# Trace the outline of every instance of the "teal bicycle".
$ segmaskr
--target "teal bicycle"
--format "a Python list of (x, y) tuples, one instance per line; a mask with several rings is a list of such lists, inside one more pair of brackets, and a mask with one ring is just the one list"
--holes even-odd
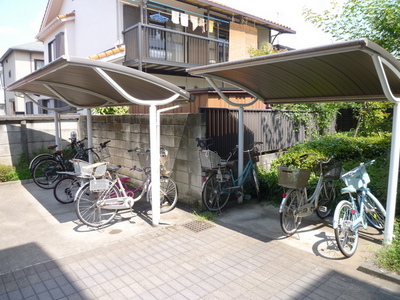
[(368, 187), (368, 183), (370, 182), (370, 178), (367, 172), (366, 167), (374, 163), (374, 160), (364, 163), (342, 175), (341, 178), (347, 186), (341, 190), (342, 194), (348, 194), (350, 199), (340, 201), (335, 210), (333, 221), (333, 227), (338, 247), (344, 256), (351, 257), (355, 252), (357, 248), (359, 239), (359, 227), (367, 229), (368, 223), (378, 230), (383, 230), (385, 224), (386, 212), (384, 208), (377, 198), (372, 194)]
[(259, 181), (257, 175), (257, 169), (256, 162), (258, 161), (259, 153), (257, 146), (264, 144), (261, 142), (256, 142), (251, 145), (248, 150), (243, 151), (247, 162), (241, 175), (235, 178), (234, 171), (234, 162), (230, 159), (236, 155), (238, 149), (237, 145), (231, 152), (226, 160), (222, 160), (220, 156), (215, 152), (209, 150), (207, 143), (210, 139), (196, 139), (198, 143), (198, 147), (202, 148), (199, 152), (200, 161), (202, 168), (206, 171), (208, 175), (202, 187), (202, 201), (204, 205), (208, 210), (213, 212), (222, 210), (228, 202), (230, 195), (234, 194), (238, 198), (244, 195), (243, 188), (248, 179), (251, 178), (253, 183), (255, 192), (258, 199), (260, 199)]

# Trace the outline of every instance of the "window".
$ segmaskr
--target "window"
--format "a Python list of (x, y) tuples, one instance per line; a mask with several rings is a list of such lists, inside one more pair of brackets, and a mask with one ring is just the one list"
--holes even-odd
[(40, 60), (36, 59), (34, 61), (34, 66), (35, 70), (37, 70), (43, 67), (44, 65), (44, 60)]
[(65, 54), (64, 36), (64, 32), (59, 32), (55, 37), (55, 39), (48, 43), (48, 54), (49, 62), (50, 62)]
[(8, 73), (9, 78), (11, 78), (12, 73), (10, 69)]
[(41, 108), (39, 105), (39, 114), (48, 114), (48, 110), (47, 110), (43, 108), (42, 107), (48, 107), (49, 101), (48, 99), (43, 99), (45, 100), (40, 100), (38, 101), (41, 106), (42, 106)]
[(35, 113), (33, 111), (33, 102), (27, 102), (26, 105), (25, 113), (27, 114), (31, 114)]

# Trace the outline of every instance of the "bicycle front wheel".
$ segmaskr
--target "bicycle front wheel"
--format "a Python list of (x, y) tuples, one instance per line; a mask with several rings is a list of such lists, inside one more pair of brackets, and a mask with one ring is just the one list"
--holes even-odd
[(293, 235), (297, 231), (300, 224), (303, 218), (298, 216), (298, 208), (302, 205), (304, 196), (301, 190), (297, 189), (293, 189), (289, 190), (285, 198), (285, 199), (281, 205), (280, 222), (282, 230), (286, 235)]
[(375, 228), (379, 230), (383, 230), (385, 225), (385, 218), (386, 214), (385, 210), (381, 204), (376, 198), (372, 196), (372, 197), (367, 194), (364, 201), (366, 217), (369, 223)]
[(62, 178), (62, 175), (57, 172), (64, 171), (64, 169), (57, 160), (52, 158), (48, 158), (40, 161), (36, 165), (33, 170), (33, 175), (32, 173), (33, 180), (35, 184), (44, 189), (52, 189), (57, 184), (58, 180)]
[(80, 185), (79, 181), (72, 177), (65, 177), (58, 181), (53, 190), (54, 198), (55, 196), (56, 200), (63, 204), (72, 203), (74, 200), (76, 194), (80, 187)]
[(322, 219), (326, 218), (330, 214), (332, 210), (332, 206), (336, 197), (336, 187), (335, 182), (331, 181), (323, 181), (318, 201), (318, 207), (316, 211), (317, 215)]
[[(178, 199), (178, 188), (175, 182), (170, 178), (165, 176), (161, 176), (160, 181), (160, 213), (165, 213), (170, 211), (174, 209), (176, 206)], [(152, 204), (152, 185), (151, 183), (147, 192), (147, 201)]]
[(76, 208), (75, 206), (76, 213), (79, 219), (82, 223), (92, 227), (98, 227), (103, 226), (111, 222), (115, 217), (118, 210), (113, 210), (102, 208), (100, 205), (101, 201), (106, 199), (120, 197), (120, 190), (108, 179), (110, 188), (106, 190), (98, 192), (92, 191), (90, 189), (90, 182), (86, 183), (81, 187), (76, 195)]
[(359, 235), (358, 228), (353, 229), (353, 223), (355, 218), (355, 214), (353, 212), (353, 208), (350, 202), (346, 200), (342, 200), (338, 205), (335, 210), (333, 222), (334, 226), (335, 238), (339, 249), (343, 255), (347, 257), (351, 257), (355, 252), (357, 248), (358, 244)]
[(37, 163), (44, 159), (54, 158), (52, 154), (48, 154), (44, 153), (45, 154), (40, 154), (34, 157), (31, 161), (29, 165), (29, 169), (31, 173), (32, 175), (33, 173), (34, 168), (37, 164)]
[(223, 181), (218, 178), (219, 177), (217, 173), (215, 173), (208, 177), (206, 181), (204, 182), (202, 190), (202, 200), (204, 205), (208, 210), (213, 212), (221, 210), (227, 203), (230, 196), (230, 192), (228, 188), (232, 186), (232, 179), (231, 172), (227, 172), (226, 174), (227, 178), (229, 174), (229, 180)]

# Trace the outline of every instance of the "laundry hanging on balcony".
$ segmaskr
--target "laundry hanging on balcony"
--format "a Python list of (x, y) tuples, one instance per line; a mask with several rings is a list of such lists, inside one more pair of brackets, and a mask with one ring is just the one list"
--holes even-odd
[(202, 31), (204, 34), (205, 30), (205, 22), (203, 18), (199, 18), (198, 21), (198, 26), (201, 27), (202, 27)]
[(181, 25), (184, 27), (188, 27), (189, 16), (187, 14), (183, 13), (180, 14)]
[(208, 25), (208, 31), (211, 33), (213, 33), (214, 27), (214, 21), (213, 20), (209, 20)]
[(150, 15), (150, 19), (151, 19), (158, 22), (163, 23), (167, 22), (169, 19), (170, 18), (161, 15), (160, 12), (157, 14)]
[(192, 28), (193, 26), (192, 30), (194, 31), (198, 26), (198, 22), (199, 18), (196, 16), (190, 15), (190, 20), (192, 24)]
[(180, 22), (179, 17), (180, 13), (177, 11), (172, 10), (171, 13), (171, 21), (175, 24), (179, 24)]

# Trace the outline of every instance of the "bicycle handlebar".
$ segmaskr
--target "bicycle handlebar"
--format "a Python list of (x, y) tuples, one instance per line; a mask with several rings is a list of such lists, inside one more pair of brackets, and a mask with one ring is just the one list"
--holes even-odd
[(100, 147), (103, 148), (105, 148), (107, 145), (111, 140), (108, 140), (108, 141), (101, 143), (100, 142)]
[(375, 162), (375, 158), (374, 160), (372, 160), (366, 163), (362, 163), (358, 166), (347, 172), (341, 175), (341, 177), (345, 177), (353, 174), (357, 172), (363, 168), (365, 168), (370, 165), (371, 165)]
[[(197, 143), (197, 147), (201, 148), (203, 150), (208, 150), (209, 147), (214, 144), (213, 140), (212, 138), (208, 138), (204, 139), (196, 138)], [(212, 141), (209, 143), (207, 142)]]
[(330, 162), (330, 161), (335, 158), (332, 156), (326, 161), (325, 161), (318, 159), (315, 153), (306, 153), (308, 154), (304, 154), (299, 157), (302, 158), (309, 156), (314, 156), (315, 160), (322, 164), (326, 164)]

